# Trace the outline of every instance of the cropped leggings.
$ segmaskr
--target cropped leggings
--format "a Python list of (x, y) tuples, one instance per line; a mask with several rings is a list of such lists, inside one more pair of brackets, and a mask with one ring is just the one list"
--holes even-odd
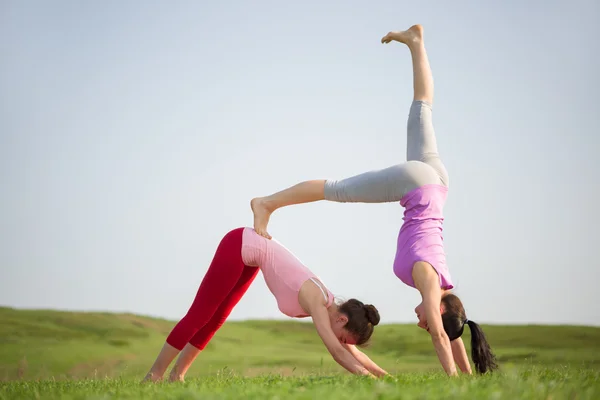
[(340, 202), (381, 203), (400, 201), (405, 194), (419, 187), (430, 184), (449, 185), (449, 178), (446, 169), (439, 156), (435, 134), (432, 121), (432, 107), (429, 103), (422, 101), (413, 101), (410, 108), (407, 126), (407, 162), (392, 166), (384, 169), (371, 171), (341, 180), (327, 180), (325, 184), (325, 200)]
[(194, 300), (186, 315), (178, 322), (165, 341), (179, 351), (188, 343), (201, 350), (207, 345), (219, 328), (223, 325), (233, 309), (244, 295), (259, 272), (259, 268), (245, 265), (241, 255), (243, 232), (244, 228), (237, 228), (226, 234), (220, 242), (209, 268), (201, 283)]

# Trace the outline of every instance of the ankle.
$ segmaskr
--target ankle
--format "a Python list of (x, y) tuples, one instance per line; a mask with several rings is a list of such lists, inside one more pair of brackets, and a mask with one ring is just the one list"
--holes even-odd
[(260, 205), (270, 213), (272, 213), (278, 208), (279, 208), (277, 204), (272, 197), (273, 196), (268, 196), (260, 199)]
[(419, 38), (412, 38), (405, 43), (413, 54), (425, 52), (425, 46), (423, 40)]
[(172, 382), (176, 382), (179, 381), (183, 382), (184, 381), (185, 373), (180, 373), (176, 371), (172, 370), (169, 376), (169, 380)]
[(158, 374), (154, 372), (151, 371), (147, 373), (147, 374), (143, 380), (145, 382), (149, 381), (154, 382), (160, 381), (162, 379), (162, 375)]

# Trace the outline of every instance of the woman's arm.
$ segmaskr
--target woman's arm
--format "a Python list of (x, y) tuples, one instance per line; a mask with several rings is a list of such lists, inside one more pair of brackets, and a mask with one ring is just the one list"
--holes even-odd
[(457, 376), (456, 366), (454, 362), (450, 341), (444, 330), (441, 315), (441, 296), (442, 292), (438, 274), (430, 264), (423, 262), (417, 262), (413, 268), (413, 278), (417, 287), (423, 298), (423, 304), (429, 332), (439, 360), (446, 373), (450, 376)]
[(368, 375), (373, 376), (343, 345), (333, 332), (326, 303), (320, 288), (311, 281), (307, 281), (302, 286), (299, 292), (298, 298), (301, 306), (312, 318), (316, 329), (327, 349), (337, 363), (350, 372), (359, 375)]
[(370, 371), (357, 360), (340, 342), (331, 329), (331, 325), (328, 312), (325, 306), (321, 305), (320, 307), (314, 307), (317, 309), (312, 310), (311, 315), (317, 331), (327, 349), (337, 363), (353, 374), (362, 375), (371, 375)]
[(386, 371), (381, 368), (374, 362), (365, 354), (361, 351), (354, 345), (343, 344), (343, 346), (347, 349), (354, 358), (358, 361), (370, 372), (374, 375), (378, 377), (389, 375)]
[(451, 347), (454, 360), (457, 365), (462, 372), (468, 374), (472, 374), (471, 368), (464, 344), (460, 337), (451, 342)]

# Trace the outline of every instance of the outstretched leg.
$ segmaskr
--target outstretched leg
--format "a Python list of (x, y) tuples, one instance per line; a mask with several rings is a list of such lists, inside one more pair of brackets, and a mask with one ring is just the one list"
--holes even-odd
[(271, 239), (271, 235), (268, 234), (267, 227), (271, 214), (277, 209), (287, 206), (324, 200), (324, 192), (325, 180), (313, 180), (303, 182), (269, 196), (251, 199), (251, 206), (254, 216), (254, 228), (257, 233), (262, 236)]
[(440, 158), (432, 119), (432, 109), (434, 97), (434, 81), (424, 42), (422, 25), (414, 25), (408, 31), (390, 32), (382, 39), (382, 43), (388, 43), (396, 41), (406, 44), (411, 53), (413, 69), (413, 84), (414, 94), (407, 125), (407, 161), (421, 161), (431, 166), (439, 175), (440, 184), (448, 186), (449, 181), (447, 172)]
[[(414, 189), (423, 185), (440, 183), (440, 172), (425, 160), (433, 157), (415, 156), (425, 152), (430, 155), (438, 153), (432, 127), (425, 126), (426, 118), (422, 118), (421, 109), (414, 104), (428, 105), (430, 109), (433, 98), (433, 80), (423, 41), (423, 28), (418, 24), (405, 31), (388, 33), (382, 40), (382, 44), (394, 41), (406, 44), (412, 53), (414, 97), (412, 115), (419, 118), (409, 118), (408, 162), (376, 171), (372, 171), (341, 180), (316, 180), (306, 181), (266, 197), (256, 198), (250, 202), (254, 215), (254, 228), (257, 233), (267, 238), (272, 238), (266, 231), (270, 216), (275, 210), (286, 206), (325, 200), (340, 202), (380, 203), (400, 201), (405, 194)], [(413, 125), (419, 129), (412, 129)]]

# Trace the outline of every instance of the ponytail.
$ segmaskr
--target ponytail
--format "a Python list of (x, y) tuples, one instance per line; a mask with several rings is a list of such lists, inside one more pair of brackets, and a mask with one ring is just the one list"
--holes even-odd
[(467, 319), (465, 322), (469, 326), (471, 333), (471, 349), (473, 362), (477, 372), (482, 374), (487, 372), (491, 372), (498, 368), (495, 356), (492, 352), (483, 331), (479, 325), (473, 321)]
[(451, 342), (452, 341), (462, 336), (465, 327), (468, 323), (471, 333), (471, 349), (473, 362), (477, 372), (481, 374), (492, 371), (498, 368), (495, 357), (480, 326), (476, 323), (467, 319), (465, 311), (461, 301), (455, 294), (447, 294), (442, 297), (441, 303), (444, 309), (442, 316), (443, 327)]

